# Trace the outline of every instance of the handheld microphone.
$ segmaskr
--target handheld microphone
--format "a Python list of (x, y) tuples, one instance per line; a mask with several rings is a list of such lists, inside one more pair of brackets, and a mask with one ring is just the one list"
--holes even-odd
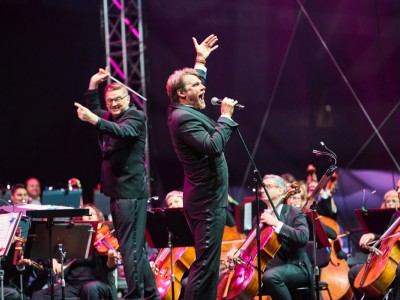
[[(213, 97), (211, 100), (211, 104), (214, 105), (221, 105), (222, 101), (222, 100), (216, 97)], [(235, 109), (237, 110), (241, 110), (245, 109), (245, 106), (242, 105), (238, 103), (235, 105)]]

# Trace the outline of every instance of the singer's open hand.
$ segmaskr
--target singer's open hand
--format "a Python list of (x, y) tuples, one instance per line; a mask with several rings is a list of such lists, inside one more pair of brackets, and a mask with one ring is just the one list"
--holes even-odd
[(212, 34), (206, 38), (201, 44), (198, 44), (197, 39), (193, 37), (192, 38), (195, 48), (197, 55), (197, 57), (201, 57), (205, 59), (210, 55), (210, 53), (218, 48), (218, 45), (216, 45), (218, 38), (216, 35)]
[(234, 110), (235, 106), (238, 102), (238, 101), (228, 98), (224, 98), (221, 104), (221, 115), (223, 115), (227, 116), (232, 117)]

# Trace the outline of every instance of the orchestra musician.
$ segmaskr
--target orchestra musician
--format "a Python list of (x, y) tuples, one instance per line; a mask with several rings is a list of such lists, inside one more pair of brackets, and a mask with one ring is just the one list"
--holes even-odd
[(261, 214), (260, 221), (268, 225), (273, 226), (275, 231), (281, 239), (281, 247), (273, 259), (268, 261), (268, 267), (264, 273), (263, 280), (263, 292), (269, 295), (275, 300), (283, 300), (292, 299), (289, 289), (309, 285), (311, 288), (313, 279), (311, 263), (304, 248), (309, 240), (309, 230), (305, 214), (297, 208), (281, 203), (282, 198), (286, 192), (286, 183), (282, 178), (276, 175), (265, 175), (263, 181), (280, 218), (279, 221), (273, 212), (272, 208), (263, 189), (260, 190), (262, 201), (267, 205), (268, 209)]
[(41, 205), (41, 190), (40, 183), (38, 179), (34, 177), (32, 177), (26, 180), (26, 187), (29, 198), (29, 203), (32, 204)]
[(11, 190), (11, 200), (13, 204), (14, 205), (28, 204), (28, 194), (26, 188), (24, 184), (18, 183), (19, 184), (15, 184)]
[(381, 208), (393, 208), (397, 209), (400, 207), (400, 203), (399, 196), (396, 190), (390, 190), (385, 193), (384, 198), (382, 203)]
[[(363, 293), (354, 287), (354, 285), (356, 278), (360, 271), (363, 267), (363, 264), (359, 264), (352, 267), (349, 271), (348, 276), (351, 287), (354, 293), (356, 299), (379, 299), (367, 296), (363, 298)], [(393, 192), (393, 190), (389, 190), (384, 196), (384, 200), (382, 205), (386, 208), (398, 208), (399, 199), (400, 195), (400, 180), (399, 180), (396, 187), (397, 197)], [(371, 245), (371, 242), (378, 240), (381, 236), (381, 235), (373, 233), (366, 233), (361, 236), (359, 243), (360, 247), (367, 249), (369, 249), (369, 245)], [(395, 277), (390, 287), (394, 290), (394, 300), (400, 300), (400, 265), (398, 265), (395, 271)], [(390, 222), (389, 227), (393, 224), (400, 215), (398, 212), (395, 212), (392, 217)]]
[[(320, 194), (318, 197), (318, 201), (317, 212), (319, 215), (328, 217), (336, 221), (338, 213), (338, 210), (335, 203), (332, 192), (328, 189), (324, 189), (326, 190), (321, 190)], [(317, 180), (312, 180), (307, 182), (308, 188), (308, 194), (311, 195), (313, 191), (314, 191), (318, 184)]]
[[(350, 269), (348, 275), (349, 280), (350, 284), (355, 296), (356, 300), (362, 299), (380, 299), (383, 297), (375, 298), (367, 296), (363, 298), (363, 292), (362, 292), (355, 288), (354, 284), (357, 276), (362, 268), (364, 264), (357, 264)], [(361, 236), (359, 243), (360, 247), (365, 249), (369, 249), (369, 245), (371, 245), (371, 242), (378, 240), (381, 236), (381, 235), (373, 233), (366, 233)], [(390, 287), (394, 289), (394, 295), (393, 300), (400, 300), (400, 264), (398, 264), (395, 273), (396, 274), (393, 282)], [(390, 222), (388, 228), (400, 217), (400, 212), (395, 212), (392, 217)]]
[(190, 270), (184, 299), (216, 299), (220, 263), (221, 245), (226, 216), (228, 185), (228, 170), (224, 154), (224, 149), (232, 133), (238, 124), (231, 119), (237, 101), (225, 97), (221, 104), (221, 117), (215, 122), (200, 112), (206, 105), (204, 99), (205, 92), (206, 60), (210, 54), (218, 47), (217, 43), (218, 39), (216, 35), (210, 35), (200, 44), (193, 38), (196, 54), (195, 69), (187, 68), (175, 71), (169, 78), (166, 86), (168, 95), (171, 101), (168, 112), (168, 125), (175, 151), (185, 172), (183, 206), (187, 212), (190, 226), (194, 235), (195, 242), (196, 258)]
[(101, 108), (99, 99), (98, 86), (110, 77), (109, 68), (101, 69), (91, 77), (86, 95), (88, 108), (76, 103), (78, 118), (93, 125), (99, 134), (99, 142), (102, 153), (101, 182), (101, 191), (110, 198), (110, 209), (114, 226), (120, 247), (125, 275), (128, 287), (128, 293), (124, 298), (129, 299), (159, 299), (154, 277), (144, 248), (147, 204), (148, 195), (145, 172), (144, 159), (144, 153), (146, 141), (146, 116), (134, 106), (130, 104), (130, 97), (126, 87), (117, 83), (112, 83), (106, 86), (104, 92), (105, 101), (107, 110)]
[[(109, 249), (105, 255), (100, 255), (94, 246), (92, 255), (87, 258), (80, 258), (67, 261), (64, 267), (65, 289), (65, 299), (79, 299), (83, 300), (96, 299), (107, 299), (116, 300), (117, 296), (114, 273), (117, 266), (117, 259), (121, 258), (120, 253), (113, 249)], [(47, 288), (34, 292), (31, 299), (34, 300), (51, 299), (51, 289)], [(90, 206), (96, 213), (91, 217), (90, 221), (100, 221), (105, 219), (101, 218), (102, 214), (95, 206)], [(53, 268), (56, 275), (61, 275), (61, 264), (55, 259), (53, 259)], [(61, 285), (54, 286), (54, 293), (55, 299), (61, 299), (62, 292)]]

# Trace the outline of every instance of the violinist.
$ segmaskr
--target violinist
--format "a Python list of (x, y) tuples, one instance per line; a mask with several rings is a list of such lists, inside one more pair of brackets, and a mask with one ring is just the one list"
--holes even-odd
[[(286, 202), (287, 205), (293, 206), (301, 210), (306, 205), (307, 201), (307, 193), (305, 189), (305, 185), (301, 184), (299, 186), (300, 193), (294, 194), (290, 196)], [(322, 223), (322, 225), (328, 237), (328, 238), (333, 240), (337, 238), (337, 235), (335, 231), (330, 227)]]
[[(75, 259), (66, 262), (64, 266), (65, 290), (65, 295), (66, 299), (72, 298), (85, 300), (90, 299), (116, 299), (117, 297), (114, 274), (117, 264), (117, 258), (120, 258), (120, 254), (115, 250), (108, 250), (105, 256), (101, 256), (98, 251), (94, 248), (91, 256), (85, 259), (83, 258)], [(50, 288), (47, 288), (33, 293), (32, 300), (51, 299), (51, 293)], [(95, 206), (89, 206), (96, 211), (90, 220), (94, 221), (100, 221), (102, 214)], [(53, 267), (56, 275), (61, 275), (61, 264), (53, 259)], [(55, 299), (60, 299), (62, 294), (62, 290), (60, 285), (56, 285), (54, 289)]]
[[(328, 217), (334, 220), (338, 219), (337, 218), (338, 212), (332, 193), (329, 189), (325, 189), (327, 190), (321, 190), (320, 194), (318, 197), (318, 201), (317, 212), (319, 215)], [(317, 180), (313, 180), (308, 182), (307, 181), (308, 189), (308, 194), (311, 195), (313, 191), (314, 191), (318, 184)]]
[(312, 287), (311, 264), (307, 255), (304, 247), (309, 240), (309, 231), (305, 214), (295, 207), (286, 205), (281, 201), (286, 191), (286, 183), (282, 178), (276, 175), (265, 175), (263, 181), (280, 217), (279, 221), (273, 212), (267, 197), (263, 189), (260, 190), (261, 198), (263, 202), (267, 205), (268, 209), (261, 214), (260, 221), (273, 227), (281, 240), (281, 247), (273, 259), (268, 261), (268, 267), (264, 273), (263, 282), (263, 292), (271, 296), (275, 300), (283, 300), (292, 299), (289, 289), (308, 285)]

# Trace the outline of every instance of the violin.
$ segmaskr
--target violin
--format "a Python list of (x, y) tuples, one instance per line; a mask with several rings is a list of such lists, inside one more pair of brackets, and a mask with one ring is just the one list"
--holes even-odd
[(118, 240), (111, 234), (115, 231), (113, 230), (111, 231), (108, 225), (103, 225), (102, 227), (98, 229), (96, 235), (95, 239), (94, 246), (100, 255), (108, 255), (108, 251), (111, 250), (117, 250), (119, 247)]

